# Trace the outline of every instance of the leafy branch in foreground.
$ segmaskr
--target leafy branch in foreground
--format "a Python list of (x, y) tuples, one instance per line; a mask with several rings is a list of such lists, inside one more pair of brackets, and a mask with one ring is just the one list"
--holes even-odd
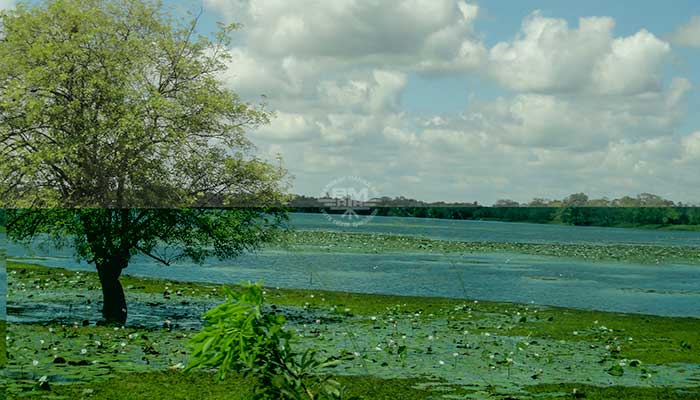
[(201, 367), (218, 369), (218, 379), (225, 379), (227, 373), (233, 371), (255, 376), (259, 383), (256, 392), (256, 399), (323, 400), (337, 400), (345, 398), (341, 385), (323, 372), (327, 369), (335, 366), (347, 358), (347, 356), (320, 359), (316, 351), (308, 349), (301, 353), (296, 352), (291, 348), (292, 335), (282, 328), (286, 320), (283, 316), (262, 312), (263, 299), (262, 284), (247, 284), (236, 290), (226, 289), (227, 301), (203, 314), (205, 322), (203, 330), (192, 338), (190, 345), (193, 349), (193, 357), (186, 367), (186, 371)]

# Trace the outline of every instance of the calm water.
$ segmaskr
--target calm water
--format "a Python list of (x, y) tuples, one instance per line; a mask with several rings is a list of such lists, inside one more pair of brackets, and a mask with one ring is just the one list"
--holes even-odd
[[(350, 232), (379, 233), (420, 236), (437, 239), (467, 241), (500, 242), (545, 243), (646, 244), (700, 246), (700, 232), (672, 231), (593, 227), (578, 227), (574, 226), (463, 220), (453, 220), (422, 218), (382, 217), (376, 216), (370, 219), (368, 223), (355, 227), (342, 227), (331, 222), (328, 217), (322, 214), (292, 214), (291, 225), (297, 229), (310, 230), (326, 230)], [(341, 218), (333, 214), (332, 218)]]
[[(168, 267), (161, 266), (142, 256), (136, 257), (125, 272), (134, 275), (157, 277), (176, 280), (231, 283), (262, 280), (269, 286), (355, 291), (356, 292), (448, 297), (529, 303), (648, 314), (700, 317), (700, 266), (666, 265), (654, 266), (618, 263), (596, 263), (550, 257), (498, 254), (458, 255), (440, 255), (425, 253), (350, 254), (346, 253), (312, 253), (263, 251), (230, 261), (211, 260), (201, 267), (185, 263)], [(698, 239), (698, 233), (609, 229), (467, 221), (427, 220), (377, 217), (373, 222), (362, 227), (360, 231), (419, 235), (445, 239), (468, 240), (672, 244), (693, 245)], [(38, 263), (50, 266), (90, 270), (95, 267), (71, 259), (69, 250), (37, 249), (30, 251), (11, 243), (8, 248), (9, 257), (35, 257)], [(293, 222), (299, 229), (319, 229), (338, 228), (320, 215), (293, 215)]]

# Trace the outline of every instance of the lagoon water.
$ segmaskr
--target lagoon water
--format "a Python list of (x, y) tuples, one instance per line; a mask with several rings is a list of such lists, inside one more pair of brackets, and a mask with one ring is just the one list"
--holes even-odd
[(290, 225), (296, 229), (351, 232), (362, 233), (386, 233), (390, 234), (418, 236), (434, 239), (476, 242), (562, 243), (620, 244), (670, 245), (683, 246), (700, 246), (700, 232), (596, 227), (585, 227), (548, 224), (516, 223), (491, 221), (435, 219), (429, 218), (384, 217), (376, 216), (362, 220), (363, 224), (353, 227), (345, 227), (333, 222), (354, 222), (337, 215), (315, 214), (292, 214)]
[[(641, 265), (626, 263), (591, 262), (553, 257), (506, 254), (434, 254), (426, 252), (367, 254), (332, 252), (290, 252), (266, 250), (229, 261), (209, 260), (202, 267), (186, 263), (165, 267), (144, 256), (137, 256), (124, 273), (176, 280), (229, 283), (244, 281), (261, 281), (270, 286), (351, 291), (355, 292), (447, 297), (527, 303), (659, 315), (700, 317), (700, 266), (676, 265)], [(429, 220), (375, 217), (373, 221), (359, 228), (360, 231), (418, 235), (452, 240), (624, 243), (700, 245), (700, 233), (625, 230), (526, 224), (510, 224), (491, 222)], [(45, 265), (73, 269), (93, 270), (95, 266), (76, 262), (69, 251), (50, 248), (29, 250), (11, 243), (8, 248), (8, 258), (33, 257), (35, 262)], [(339, 230), (322, 215), (292, 215), (292, 222), (300, 229)]]

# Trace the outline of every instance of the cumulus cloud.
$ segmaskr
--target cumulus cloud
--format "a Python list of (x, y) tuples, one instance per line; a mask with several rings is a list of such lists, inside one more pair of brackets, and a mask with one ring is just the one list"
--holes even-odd
[(269, 58), (282, 59), (290, 55), (300, 58), (330, 59), (339, 63), (366, 64), (388, 68), (399, 68), (429, 72), (433, 71), (473, 69), (479, 65), (485, 53), (483, 45), (474, 35), (473, 23), (478, 14), (478, 6), (461, 1), (445, 0), (365, 1), (343, 0), (332, 1), (312, 0), (295, 1), (261, 0), (205, 0), (206, 6), (222, 13), (230, 20), (241, 22), (246, 26), (247, 47)]
[(693, 47), (700, 47), (700, 16), (693, 16), (687, 23), (678, 27), (670, 36), (672, 43), (682, 46)]
[(387, 110), (398, 110), (401, 93), (406, 84), (406, 78), (405, 74), (390, 71), (374, 70), (369, 80), (351, 80), (342, 84), (337, 81), (323, 81), (318, 84), (319, 99), (325, 104), (341, 108), (369, 112), (379, 112)]
[(682, 141), (683, 155), (682, 159), (688, 161), (686, 160), (700, 161), (700, 131), (697, 131), (683, 138)]
[(670, 45), (660, 40), (646, 30), (642, 30), (629, 37), (617, 38), (612, 42), (610, 51), (596, 64), (593, 75), (593, 82), (598, 91), (604, 93), (637, 93), (649, 91), (658, 91), (660, 87), (661, 68), (670, 53)]
[[(700, 133), (684, 136), (677, 130), (685, 114), (686, 97), (693, 86), (685, 77), (662, 81), (661, 74), (671, 57), (669, 44), (644, 29), (624, 37), (614, 36), (615, 21), (608, 17), (582, 17), (573, 28), (564, 19), (546, 18), (536, 11), (524, 19), (513, 38), (486, 49), (474, 27), (480, 8), (467, 2), (451, 0), (357, 1), (206, 0), (207, 7), (246, 25), (239, 40), (231, 50), (232, 60), (222, 79), (249, 101), (265, 93), (277, 115), (271, 124), (250, 133), (261, 152), (271, 158), (280, 152), (295, 179), (293, 192), (315, 195), (332, 179), (350, 175), (363, 176), (383, 194), (411, 196), (428, 200), (477, 200), (489, 202), (506, 197), (524, 201), (536, 196), (562, 197), (576, 191), (586, 191), (595, 196), (615, 196), (651, 190), (672, 197), (680, 181), (689, 188), (694, 177), (678, 170), (700, 165)], [(418, 115), (407, 112), (402, 102), (417, 73), (429, 80), (437, 75), (472, 76), (493, 80), (503, 88), (494, 100), (482, 100), (475, 92), (460, 114)]]
[(270, 124), (259, 128), (256, 132), (257, 137), (275, 142), (296, 141), (312, 139), (314, 130), (313, 123), (306, 115), (295, 113), (277, 112)]
[(613, 37), (614, 19), (607, 17), (596, 17), (580, 18), (578, 28), (572, 29), (564, 19), (544, 18), (537, 10), (524, 20), (520, 32), (512, 41), (498, 43), (489, 51), (489, 71), (501, 84), (515, 91), (546, 92), (588, 91), (601, 94), (620, 93), (636, 93), (659, 90), (661, 68), (670, 52), (670, 46), (647, 31), (642, 30), (629, 37), (617, 38)]
[(602, 97), (590, 96), (560, 96), (536, 94), (521, 94), (509, 99), (483, 105), (475, 110), (483, 117), (491, 118), (481, 122), (494, 127), (500, 121), (498, 130), (492, 133), (508, 143), (545, 148), (550, 147), (561, 147), (582, 151), (600, 148), (612, 141), (624, 139), (636, 140), (673, 134), (675, 126), (684, 115), (677, 106), (683, 99), (684, 92), (680, 93), (678, 87), (674, 86), (666, 92), (632, 98), (626, 98), (619, 96)]
[[(592, 194), (613, 196), (649, 190), (649, 185), (672, 192), (676, 175), (672, 161), (690, 163), (697, 151), (699, 161), (700, 135), (681, 140), (676, 129), (683, 113), (679, 110), (691, 85), (684, 79), (676, 79), (661, 92), (629, 99), (619, 96), (598, 97), (523, 94), (482, 102), (476, 101), (461, 115), (416, 117), (389, 106), (373, 111), (361, 108), (341, 108), (319, 96), (317, 108), (306, 113), (308, 132), (307, 140), (295, 142), (293, 147), (285, 147), (285, 153), (292, 157), (289, 161), (304, 179), (297, 182), (299, 192), (315, 194), (314, 190), (325, 185), (330, 177), (358, 175), (368, 178), (382, 193), (410, 195), (433, 200), (480, 200), (488, 202), (501, 197), (517, 197), (521, 200), (543, 195), (561, 196), (584, 189)], [(319, 85), (340, 90), (348, 104), (362, 104), (381, 84), (369, 78), (363, 81), (355, 79)]]

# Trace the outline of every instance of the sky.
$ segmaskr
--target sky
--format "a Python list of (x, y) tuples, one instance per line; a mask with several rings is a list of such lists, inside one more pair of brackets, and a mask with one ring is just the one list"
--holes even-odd
[[(558, 198), (577, 192), (612, 198), (649, 191), (677, 201), (700, 203), (700, 49), (700, 2), (696, 0), (653, 1), (643, 0), (602, 1), (418, 0), (190, 0), (165, 0), (179, 10), (204, 10), (199, 31), (212, 33), (218, 21), (243, 23), (230, 50), (232, 58), (221, 79), (244, 99), (255, 104), (264, 98), (276, 115), (270, 124), (249, 133), (260, 156), (273, 161), (279, 153), (293, 178), (291, 193), (319, 196), (331, 181), (359, 176), (380, 195), (409, 197), (430, 201), (477, 201), (488, 205), (503, 197), (523, 202), (535, 197)], [(0, 0), (0, 8), (12, 6), (11, 0)]]

